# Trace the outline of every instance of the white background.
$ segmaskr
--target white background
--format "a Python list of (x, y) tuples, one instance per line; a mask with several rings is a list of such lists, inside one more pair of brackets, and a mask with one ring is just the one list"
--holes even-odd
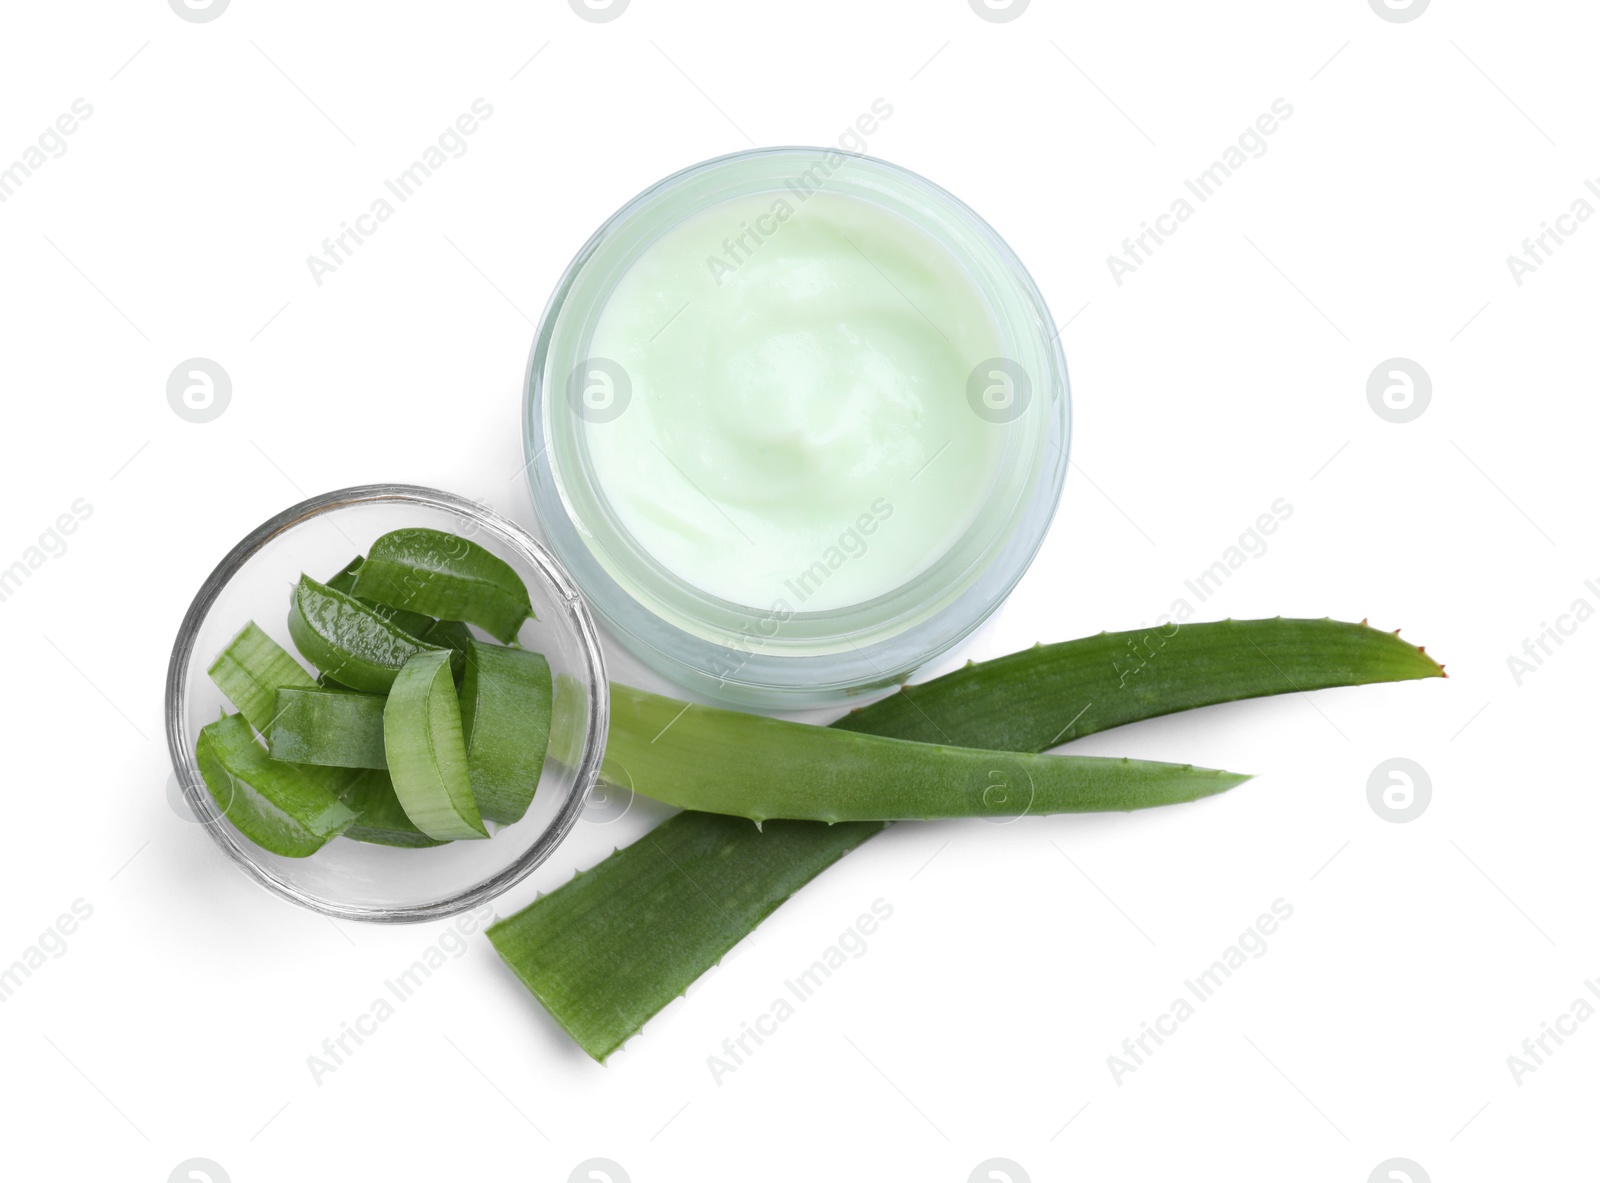
[[(1006, 1157), (1032, 1178), (1364, 1181), (1379, 1162), (1404, 1155), (1443, 1181), (1574, 1177), (1591, 1154), (1600, 1022), (1589, 1022), (1518, 1085), (1505, 1061), (1600, 976), (1594, 918), (1593, 620), (1518, 685), (1506, 661), (1600, 577), (1592, 526), (1596, 219), (1518, 286), (1504, 261), (1598, 179), (1591, 4), (1439, 0), (1411, 23), (1381, 20), (1366, 1), (1034, 5), (1011, 23), (982, 21), (964, 1), (770, 5), (637, 1), (614, 23), (587, 23), (558, 0), (447, 5), (236, 1), (212, 23), (182, 21), (164, 2), (7, 4), (0, 44), (0, 168), (83, 97), (94, 115), (0, 207), (5, 443), (0, 567), (18, 558), (80, 497), (93, 513), (0, 609), (8, 770), (0, 964), (19, 956), (77, 899), (94, 913), (0, 1008), (5, 1178), (164, 1180), (183, 1159), (209, 1158), (233, 1180), (554, 1179), (603, 1156), (635, 1180), (966, 1179), (981, 1160)], [(752, 144), (828, 143), (880, 96), (895, 108), (869, 147), (947, 186), (989, 218), (1030, 266), (1064, 331), (1074, 386), (1073, 472), (1045, 550), (999, 618), (950, 662), (1156, 619), (1278, 497), (1294, 514), (1196, 616), (1330, 615), (1397, 628), (1448, 663), (1450, 679), (1239, 704), (1095, 736), (1074, 750), (1175, 759), (1262, 774), (1221, 799), (1146, 815), (896, 827), (828, 872), (602, 1069), (573, 1047), (479, 938), (320, 1086), (305, 1061), (444, 931), (336, 924), (266, 896), (168, 806), (161, 693), (168, 646), (200, 579), (246, 530), (303, 495), (370, 480), (413, 481), (480, 498), (531, 525), (518, 433), (519, 383), (534, 321), (565, 262), (606, 214), (667, 171)], [(1295, 909), (1269, 945), (1137, 1072), (1116, 1084), (1105, 1062), (1277, 898)], [(495, 109), (471, 142), (336, 273), (315, 284), (305, 261), (480, 96)], [(706, 1061), (878, 897), (895, 909), (868, 946), (732, 1075), (715, 1084)], [(1280, 97), (1295, 114), (1149, 262), (1118, 286), (1105, 261)], [(504, 914), (641, 834), (665, 812), (640, 803), (619, 823), (586, 825), (500, 907)], [(166, 403), (167, 374), (195, 355), (226, 367), (234, 398), (214, 423), (186, 423)], [(1391, 424), (1367, 405), (1368, 373), (1398, 355), (1427, 369), (1434, 397), (1420, 419)], [(1417, 821), (1392, 825), (1368, 806), (1367, 776), (1394, 755), (1426, 768), (1434, 797)]]

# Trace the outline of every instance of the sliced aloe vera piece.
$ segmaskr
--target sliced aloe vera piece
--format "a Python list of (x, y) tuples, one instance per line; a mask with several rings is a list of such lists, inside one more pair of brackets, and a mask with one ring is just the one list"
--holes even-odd
[[(284, 689), (302, 690), (321, 683), (312, 683), (306, 670), (252, 621), (226, 646), (210, 668), (210, 676), (250, 724), (264, 735), (269, 733), (275, 716), (277, 695)], [(354, 775), (353, 770), (308, 765), (295, 765), (302, 774), (331, 793), (339, 794)]]
[(364, 561), (364, 557), (358, 555), (337, 573), (325, 581), (325, 586), (349, 594), (353, 592), (356, 572)]
[(277, 692), (286, 687), (309, 689), (316, 686), (314, 679), (291, 655), (268, 636), (254, 621), (250, 621), (220, 652), (208, 670), (209, 676), (256, 731), (267, 732), (273, 719)]
[[(1130, 810), (1192, 801), (1234, 787), (1249, 777), (1191, 766), (1115, 758), (1057, 756), (963, 748), (855, 733), (697, 705), (613, 683), (604, 776), (641, 794), (683, 808), (746, 817), (760, 823), (772, 818), (833, 822), (904, 820)], [(752, 776), (752, 759), (759, 759), (759, 773)]]
[(454, 620), (438, 620), (433, 622), (428, 630), (420, 635), (430, 643), (451, 648), (461, 653), (464, 658), (468, 651), (468, 646), (474, 639), (469, 627), (464, 621)]
[(356, 574), (355, 594), (387, 605), (446, 619), (475, 623), (504, 644), (514, 641), (522, 623), (533, 614), (526, 586), (511, 566), (479, 545), (455, 535), (427, 528), (406, 528), (383, 535), (374, 544)]
[(460, 693), (462, 727), (467, 743), (469, 780), (474, 798), (483, 819), (513, 825), (525, 815), (538, 784), (550, 735), (553, 687), (550, 668), (544, 656), (525, 650), (492, 645), (468, 639), (466, 653), (466, 670)]
[(358, 816), (342, 836), (356, 841), (398, 847), (419, 848), (443, 845), (444, 841), (427, 836), (411, 822), (399, 801), (389, 774), (382, 770), (364, 770), (358, 773), (343, 795), (342, 800)]
[(442, 651), (448, 659), (448, 651), (426, 643), (403, 630), (355, 598), (302, 575), (292, 595), (288, 621), (289, 632), (302, 656), (333, 680), (357, 690), (386, 694), (408, 659), (422, 652)]
[(310, 856), (354, 822), (356, 816), (327, 786), (293, 765), (271, 759), (255, 737), (251, 724), (240, 714), (226, 716), (202, 728), (196, 744), (196, 758), (203, 779), (214, 801), (230, 822), (255, 844), (273, 853), (294, 858)]
[[(604, 1060), (804, 884), (885, 827), (884, 823), (771, 822), (761, 830), (738, 818), (685, 811), (487, 931), (503, 959), (560, 1024), (595, 1059)], [(835, 723), (835, 727), (903, 738), (933, 738), (975, 747), (1038, 751), (1102, 730), (1185, 709), (1301, 690), (1442, 676), (1439, 664), (1393, 634), (1331, 620), (1275, 620), (1185, 624), (1181, 628), (1112, 633), (1032, 649), (978, 665), (903, 691)], [(752, 776), (762, 775), (758, 760), (748, 758)]]
[(270, 755), (276, 759), (307, 764), (366, 769), (386, 769), (384, 725), (385, 698), (346, 690), (284, 688), (277, 693), (277, 711), (268, 734)]
[(418, 829), (434, 839), (461, 839), (489, 837), (471, 790), (458, 700), (446, 649), (420, 653), (408, 660), (393, 684), (384, 715), (385, 745), (390, 776), (403, 810)]
[[(356, 597), (379, 615), (389, 620), (403, 631), (420, 638), (436, 623), (433, 617), (424, 614), (393, 607), (360, 597)], [(365, 560), (358, 556), (352, 560), (333, 577), (326, 581), (326, 586), (334, 590), (353, 595), (357, 573)]]
[(474, 641), (470, 628), (465, 622), (456, 620), (435, 620), (421, 638), (429, 644), (446, 647), (452, 651), (452, 671), (459, 690), (465, 673), (468, 645)]

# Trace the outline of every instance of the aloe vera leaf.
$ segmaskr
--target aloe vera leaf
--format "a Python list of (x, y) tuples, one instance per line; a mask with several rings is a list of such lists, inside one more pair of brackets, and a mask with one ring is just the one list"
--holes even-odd
[(421, 636), (426, 643), (449, 648), (452, 652), (452, 671), (459, 691), (465, 675), (468, 646), (475, 640), (466, 622), (455, 620), (436, 620)]
[(458, 698), (450, 670), (448, 649), (422, 652), (409, 659), (393, 683), (384, 714), (384, 736), (389, 773), (398, 799), (408, 817), (424, 834), (437, 839), (484, 838), (488, 836), (471, 792)]
[(384, 727), (385, 697), (343, 690), (282, 688), (277, 694), (277, 710), (268, 733), (269, 752), (274, 759), (324, 766), (367, 769), (386, 769)]
[(355, 594), (384, 604), (447, 619), (475, 623), (504, 644), (514, 641), (522, 623), (533, 614), (526, 586), (511, 566), (476, 543), (452, 534), (427, 528), (406, 528), (387, 533), (376, 540), (356, 574)]
[(311, 675), (291, 655), (268, 636), (254, 621), (249, 621), (217, 656), (208, 670), (209, 677), (256, 731), (267, 732), (274, 716), (276, 695), (281, 688), (312, 689), (316, 684)]
[(303, 574), (292, 594), (288, 623), (290, 635), (302, 656), (327, 676), (352, 689), (386, 694), (406, 662), (421, 651), (447, 651), (419, 640), (349, 594), (333, 590)]
[[(251, 620), (224, 648), (209, 669), (210, 676), (252, 727), (265, 735), (269, 733), (276, 713), (276, 698), (283, 689), (302, 690), (315, 685), (303, 667)], [(351, 770), (305, 764), (296, 766), (302, 774), (335, 795), (343, 791), (354, 774)]]
[(474, 639), (468, 626), (465, 622), (457, 620), (436, 620), (421, 636), (430, 643), (451, 648), (465, 656), (468, 651), (468, 646)]
[(303, 774), (297, 766), (271, 759), (242, 714), (227, 715), (202, 729), (196, 743), (196, 758), (201, 775), (214, 801), (230, 822), (254, 843), (273, 853), (294, 858), (310, 856), (354, 822), (356, 815), (318, 780)]
[(343, 793), (342, 801), (356, 814), (356, 819), (341, 836), (356, 841), (398, 847), (419, 848), (443, 845), (445, 840), (432, 838), (422, 832), (410, 820), (399, 801), (389, 774), (383, 770), (361, 770)]
[[(381, 616), (389, 620), (403, 631), (420, 638), (437, 623), (432, 616), (394, 607), (358, 596), (357, 598)], [(331, 589), (353, 595), (356, 581), (356, 575), (365, 560), (362, 556), (357, 556), (324, 584)]]
[(1044, 645), (967, 667), (921, 685), (910, 685), (835, 722), (841, 729), (924, 741), (1022, 751), (1042, 751), (1101, 730), (1204, 705), (1280, 693), (1443, 676), (1443, 666), (1394, 633), (1329, 619), (1278, 619), (1198, 623), (1102, 634), (1060, 644)]
[[(603, 1061), (809, 880), (885, 827), (885, 823), (773, 822), (758, 830), (747, 822), (715, 814), (683, 812), (487, 931), (502, 958), (575, 1041), (595, 1059)], [(1088, 733), (1175, 711), (1297, 690), (1441, 676), (1443, 667), (1393, 634), (1329, 620), (1273, 620), (1183, 624), (1184, 644), (1159, 650), (1172, 661), (1152, 660), (1132, 675), (1119, 656), (1150, 630), (1097, 636), (1040, 647), (967, 668), (914, 688), (915, 706), (892, 705), (906, 690), (833, 725), (903, 738), (922, 738), (924, 712), (953, 725), (958, 717), (948, 702), (960, 701), (984, 722), (960, 729), (958, 743), (1040, 750)], [(1159, 675), (1159, 690), (1124, 693), (1144, 674)]]
[[(989, 751), (855, 733), (697, 705), (613, 683), (604, 778), (680, 808), (745, 817), (760, 823), (772, 818), (833, 822), (906, 820), (1128, 810), (1187, 802), (1226, 790), (1249, 778), (1228, 772), (1140, 760)], [(759, 756), (759, 775), (751, 776), (751, 759)]]
[(566, 1031), (592, 1058), (602, 1061), (796, 891), (854, 847), (880, 831), (887, 823), (768, 822), (761, 832), (743, 818), (684, 811), (668, 819), (636, 843), (622, 849), (522, 911), (487, 928), (487, 935), (505, 962)]
[(324, 582), (326, 586), (348, 594), (353, 592), (355, 580), (355, 574), (364, 561), (364, 557), (359, 555), (347, 563), (341, 570)]
[(483, 819), (512, 825), (526, 814), (540, 779), (550, 735), (553, 689), (550, 667), (542, 655), (522, 649), (491, 645), (468, 639), (466, 653), (466, 669), (460, 692), (462, 730), (466, 738), (468, 771), (472, 794)]

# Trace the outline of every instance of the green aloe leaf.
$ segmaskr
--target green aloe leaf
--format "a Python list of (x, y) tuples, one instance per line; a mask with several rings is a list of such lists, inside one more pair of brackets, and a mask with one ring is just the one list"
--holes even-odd
[(450, 670), (450, 650), (420, 652), (407, 661), (395, 679), (383, 711), (384, 746), (389, 775), (398, 800), (411, 822), (429, 837), (440, 840), (489, 838), (472, 793), (458, 700)]
[(217, 806), (240, 832), (261, 848), (283, 857), (302, 858), (313, 854), (330, 839), (347, 830), (357, 816), (337, 798), (320, 777), (305, 774), (299, 766), (270, 758), (243, 714), (226, 715), (201, 729), (196, 745), (196, 760), (205, 784)]
[(533, 614), (526, 584), (509, 564), (474, 542), (446, 532), (425, 528), (402, 528), (377, 538), (356, 573), (353, 594), (396, 608), (430, 616), (478, 624), (503, 644), (515, 641), (520, 625)]
[[(501, 957), (574, 1040), (597, 1060), (604, 1060), (804, 884), (885, 827), (883, 822), (771, 822), (759, 831), (746, 820), (685, 811), (487, 931)], [(837, 728), (873, 734), (1014, 751), (1038, 751), (1108, 728), (1195, 707), (1295, 691), (1442, 676), (1442, 666), (1392, 633), (1330, 620), (1274, 619), (1193, 624), (1096, 636), (1042, 647), (975, 665), (893, 695), (835, 723)]]
[[(1249, 778), (1233, 773), (1151, 761), (993, 751), (861, 734), (697, 705), (613, 683), (604, 778), (680, 808), (746, 817), (760, 824), (772, 818), (833, 822), (980, 817), (1129, 810), (1188, 802), (1231, 788)], [(751, 759), (759, 761), (760, 776), (750, 776)]]
[(385, 770), (359, 770), (342, 795), (342, 802), (356, 814), (356, 818), (342, 836), (355, 841), (407, 848), (420, 848), (444, 845), (444, 840), (431, 838), (420, 830), (409, 818), (399, 800), (389, 773)]
[(406, 662), (420, 652), (446, 651), (443, 646), (428, 644), (403, 631), (377, 608), (302, 575), (292, 594), (287, 630), (302, 656), (325, 675), (343, 686), (370, 693), (387, 694)]
[(1045, 645), (969, 666), (924, 684), (909, 686), (834, 723), (844, 729), (925, 741), (1022, 751), (1041, 751), (1106, 729), (1202, 706), (1274, 694), (1444, 676), (1443, 666), (1394, 633), (1330, 619), (1277, 619), (1199, 623), (1100, 634), (1064, 643)]

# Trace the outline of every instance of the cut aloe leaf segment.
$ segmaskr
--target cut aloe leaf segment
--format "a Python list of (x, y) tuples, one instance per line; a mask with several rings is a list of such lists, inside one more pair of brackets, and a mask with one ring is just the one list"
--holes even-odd
[(394, 681), (384, 713), (384, 734), (389, 773), (403, 810), (419, 830), (435, 839), (464, 839), (489, 837), (471, 791), (458, 697), (450, 669), (450, 650), (421, 652), (409, 659)]
[[(403, 631), (420, 638), (436, 624), (434, 618), (425, 614), (405, 610), (360, 597), (356, 597), (381, 616), (390, 621)], [(361, 555), (352, 560), (333, 577), (326, 581), (326, 586), (334, 590), (353, 595), (357, 572), (365, 560)]]
[(416, 827), (406, 814), (397, 797), (389, 773), (381, 770), (362, 770), (345, 790), (342, 800), (357, 816), (342, 836), (353, 840), (374, 844), (410, 848), (432, 847), (444, 844), (443, 840), (431, 838)]
[(456, 620), (438, 620), (433, 622), (427, 631), (420, 636), (431, 644), (448, 647), (457, 650), (465, 657), (469, 645), (474, 639), (469, 627), (465, 622)]
[(316, 779), (303, 774), (296, 766), (271, 759), (242, 713), (223, 717), (201, 729), (195, 750), (200, 773), (214, 801), (230, 822), (255, 844), (272, 853), (291, 858), (308, 857), (355, 822), (356, 814)]
[(473, 797), (483, 818), (502, 824), (514, 824), (526, 814), (538, 784), (549, 739), (552, 714), (553, 684), (549, 665), (543, 656), (526, 650), (485, 644), (467, 639), (465, 673), (460, 692), (461, 722), (466, 741), (469, 779)]
[[(209, 675), (254, 729), (268, 735), (275, 717), (277, 696), (284, 690), (303, 690), (315, 686), (306, 670), (251, 620), (230, 642), (210, 667)], [(355, 774), (349, 769), (302, 764), (296, 766), (302, 774), (335, 795), (343, 791)]]
[(292, 594), (288, 623), (289, 632), (301, 655), (328, 677), (355, 690), (386, 694), (408, 659), (422, 652), (437, 651), (449, 656), (449, 651), (429, 644), (404, 631), (355, 597), (302, 576)]
[(856, 733), (696, 705), (613, 683), (604, 779), (680, 808), (745, 817), (760, 823), (772, 818), (833, 822), (907, 820), (1129, 810), (1187, 802), (1232, 788), (1249, 777), (1191, 766), (1115, 758), (1058, 756), (952, 747)]
[(346, 690), (284, 688), (278, 692), (276, 713), (268, 733), (269, 751), (274, 759), (309, 764), (366, 769), (387, 769), (384, 728), (385, 698)]
[(472, 541), (445, 532), (421, 527), (393, 531), (377, 539), (356, 573), (354, 593), (377, 602), (444, 619), (465, 621), (479, 626), (502, 643), (513, 643), (523, 622), (533, 615), (526, 585), (511, 566)]
[[(761, 831), (740, 818), (685, 811), (487, 931), (508, 966), (585, 1051), (603, 1061), (804, 884), (885, 827), (882, 822), (769, 822)], [(1442, 666), (1394, 634), (1330, 620), (1277, 619), (1193, 624), (1102, 635), (1026, 650), (903, 690), (833, 725), (844, 730), (1002, 750), (1041, 751), (1092, 733), (1173, 712), (1236, 700), (1304, 690), (1442, 676)], [(760, 761), (746, 758), (751, 778), (762, 776)]]
[(251, 620), (222, 650), (209, 668), (208, 674), (221, 691), (255, 729), (263, 733), (268, 731), (274, 715), (276, 694), (282, 688), (312, 689), (317, 685), (306, 669)]
[(433, 621), (422, 637), (427, 644), (449, 648), (452, 652), (451, 668), (458, 688), (462, 685), (466, 667), (467, 647), (474, 639), (470, 628), (464, 621), (450, 620)]

